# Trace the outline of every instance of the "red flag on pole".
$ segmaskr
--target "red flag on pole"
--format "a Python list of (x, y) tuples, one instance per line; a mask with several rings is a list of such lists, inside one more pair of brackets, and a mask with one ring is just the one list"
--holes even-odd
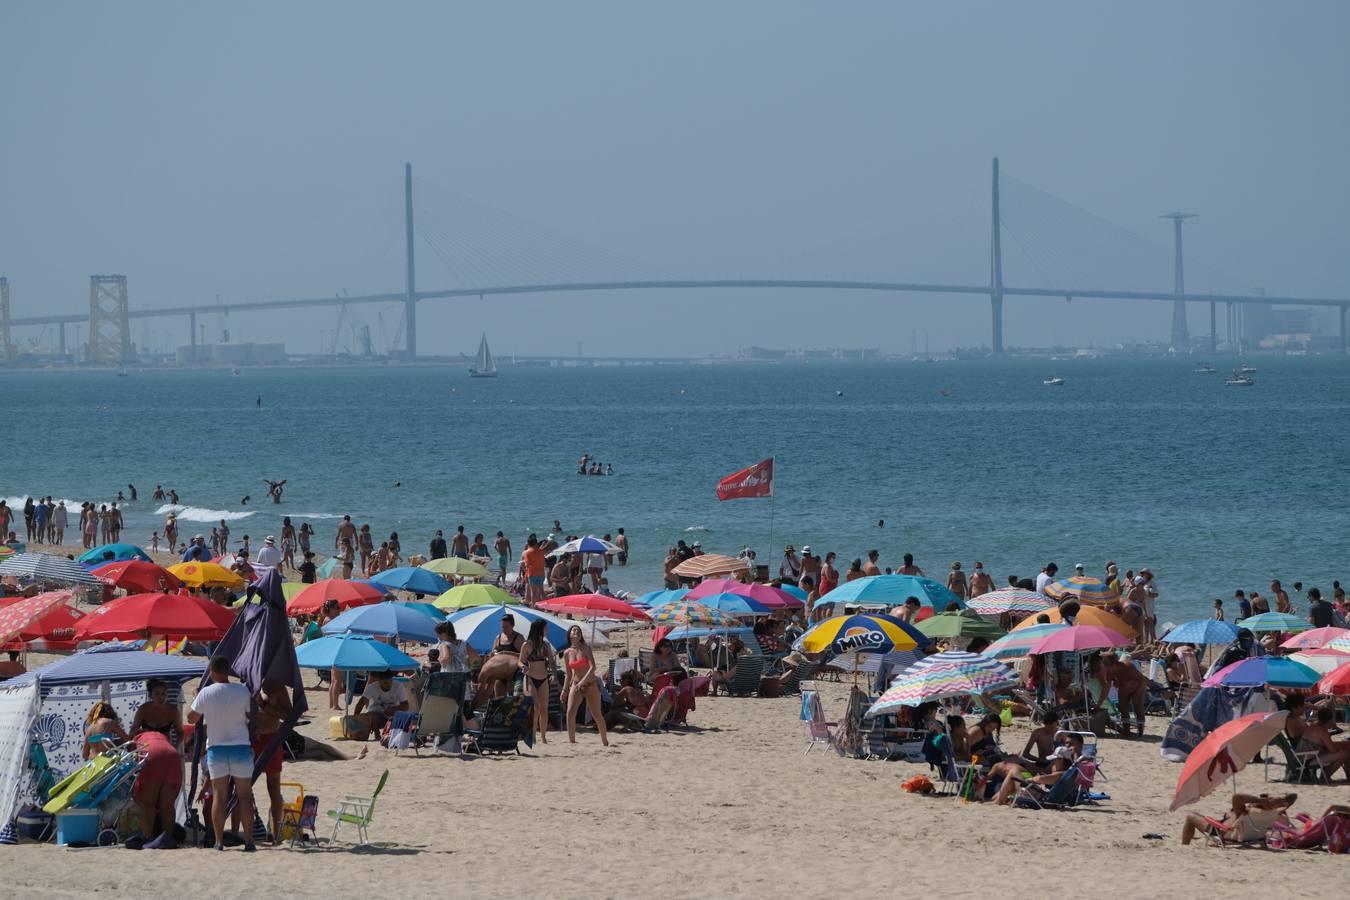
[(773, 496), (773, 477), (774, 461), (772, 457), (727, 476), (719, 481), (716, 491), (718, 499), (723, 501), (731, 499)]

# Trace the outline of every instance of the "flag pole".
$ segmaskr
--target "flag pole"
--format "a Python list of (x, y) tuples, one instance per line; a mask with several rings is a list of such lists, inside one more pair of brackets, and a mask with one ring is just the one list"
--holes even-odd
[[(769, 566), (772, 565), (774, 542), (774, 530), (775, 494), (774, 483), (776, 480), (776, 457), (770, 456), (772, 476), (770, 482), (770, 510), (769, 533), (769, 545), (766, 557)], [(773, 576), (771, 570), (769, 575)]]

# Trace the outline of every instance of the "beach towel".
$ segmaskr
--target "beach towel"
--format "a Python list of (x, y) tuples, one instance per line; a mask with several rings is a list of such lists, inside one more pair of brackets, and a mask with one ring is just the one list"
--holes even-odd
[(1170, 723), (1160, 746), (1160, 753), (1164, 759), (1181, 763), (1204, 737), (1220, 725), (1236, 717), (1248, 702), (1252, 693), (1257, 688), (1233, 688), (1215, 687), (1202, 689), (1195, 697)]

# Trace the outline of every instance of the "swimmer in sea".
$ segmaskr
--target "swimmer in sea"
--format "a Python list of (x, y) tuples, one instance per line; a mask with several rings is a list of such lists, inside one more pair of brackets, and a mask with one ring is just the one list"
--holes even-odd
[(245, 495), (240, 502), (241, 505), (246, 505), (249, 501), (251, 499), (251, 495)]
[(163, 501), (165, 498), (165, 493), (161, 485), (157, 484), (154, 492), (151, 498), (156, 501)]
[(168, 498), (170, 503), (174, 505), (180, 505), (179, 497), (175, 489), (170, 489), (168, 492)]
[(885, 521), (886, 520), (882, 519), (877, 522), (877, 527), (882, 528), (886, 527), (885, 526)]
[(274, 481), (263, 479), (264, 483), (268, 485), (269, 494), (274, 504), (280, 504), (283, 490), (286, 480)]
[(138, 497), (138, 493), (136, 488), (134, 484), (128, 484), (127, 486), (130, 493), (130, 499), (132, 502), (136, 501)]

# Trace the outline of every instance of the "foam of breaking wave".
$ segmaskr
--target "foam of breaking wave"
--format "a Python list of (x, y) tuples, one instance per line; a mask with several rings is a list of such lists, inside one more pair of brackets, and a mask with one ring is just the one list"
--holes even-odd
[(226, 510), (216, 510), (169, 504), (164, 504), (154, 512), (158, 515), (166, 515), (171, 512), (175, 513), (178, 520), (189, 522), (214, 523), (220, 520), (231, 521), (242, 520), (256, 515), (256, 511), (246, 511), (234, 512)]

